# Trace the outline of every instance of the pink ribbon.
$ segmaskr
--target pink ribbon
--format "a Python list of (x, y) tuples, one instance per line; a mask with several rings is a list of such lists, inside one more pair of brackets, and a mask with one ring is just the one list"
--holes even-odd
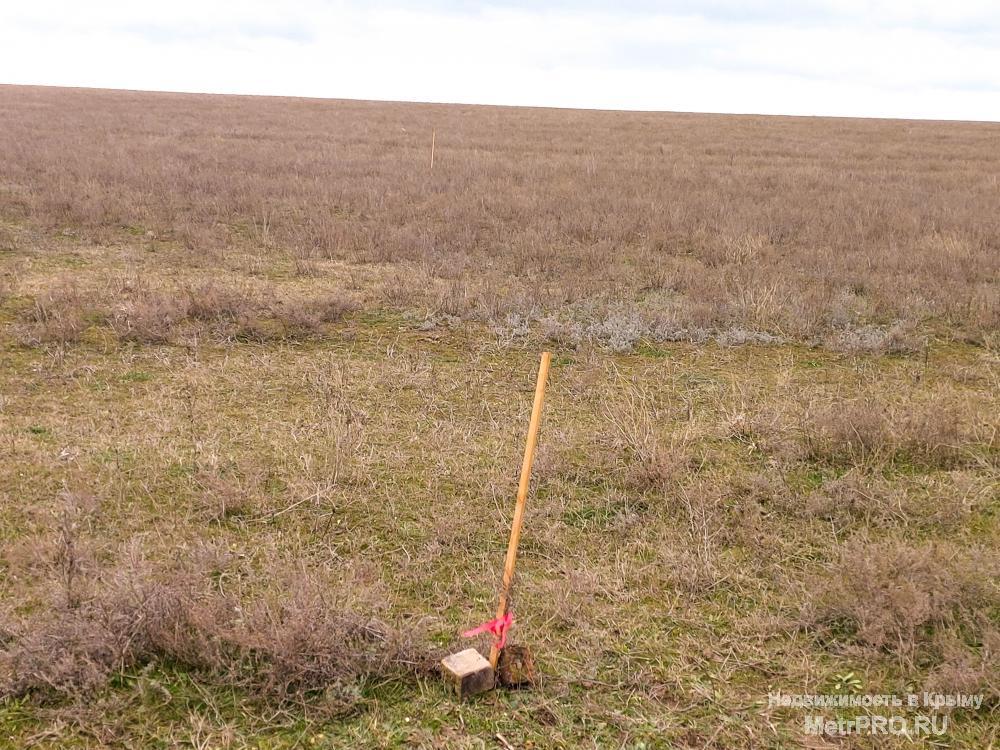
[(512, 612), (508, 612), (503, 616), (489, 621), (462, 633), (462, 637), (472, 637), (484, 633), (490, 633), (496, 641), (496, 645), (498, 649), (503, 649), (506, 642), (507, 633), (513, 623), (514, 619)]

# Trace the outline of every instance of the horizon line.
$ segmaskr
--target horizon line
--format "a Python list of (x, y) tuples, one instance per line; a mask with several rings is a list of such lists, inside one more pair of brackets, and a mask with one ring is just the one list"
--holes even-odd
[(457, 106), (508, 109), (550, 110), (556, 111), (635, 114), (773, 118), (844, 120), (1000, 125), (1000, 120), (948, 118), (906, 117), (778, 113), (652, 109), (629, 109), (594, 107), (577, 107), (554, 105), (504, 104), (477, 102), (417, 100), (409, 99), (371, 99), (297, 94), (245, 93), (159, 89), (142, 89), (31, 83), (14, 83), (0, 82), (0, 87), (21, 88), (37, 88), (118, 93), (151, 94), (209, 97), (230, 97), (361, 103), (368, 104), (406, 104), (418, 106), (432, 106), (453, 107)]

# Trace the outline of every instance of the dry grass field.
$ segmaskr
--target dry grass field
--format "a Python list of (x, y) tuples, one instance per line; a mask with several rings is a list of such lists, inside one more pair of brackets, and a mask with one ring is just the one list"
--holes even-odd
[[(1000, 732), (1000, 125), (569, 111), (0, 87), (0, 747), (842, 748), (931, 746), (905, 737), (837, 740), (805, 735), (802, 709), (768, 707), (768, 692), (982, 693), (981, 710), (954, 710), (936, 747), (996, 748)], [(457, 633), (493, 615), (539, 349), (555, 353), (514, 595), (514, 641), (531, 645), (541, 668), (540, 685), (457, 703), (434, 672), (435, 660), (464, 643)]]

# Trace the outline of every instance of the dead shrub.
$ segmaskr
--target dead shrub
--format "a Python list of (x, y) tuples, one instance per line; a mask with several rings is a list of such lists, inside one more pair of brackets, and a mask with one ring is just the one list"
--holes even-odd
[(956, 633), (946, 632), (937, 637), (934, 645), (941, 655), (938, 663), (931, 671), (924, 683), (924, 690), (949, 694), (982, 694), (985, 702), (997, 702), (1000, 698), (1000, 632), (995, 625), (987, 625), (983, 629), (979, 642), (971, 646), (963, 641)]
[(846, 528), (852, 525), (865, 528), (900, 526), (918, 527), (941, 532), (960, 526), (987, 504), (994, 483), (980, 478), (968, 470), (920, 475), (887, 477), (867, 475), (852, 469), (841, 477), (824, 481), (822, 486), (809, 493), (803, 501), (787, 507), (800, 517), (810, 519), (818, 518), (834, 524), (835, 528)]
[(96, 690), (106, 684), (110, 674), (121, 662), (120, 642), (112, 623), (104, 623), (87, 615), (85, 611), (78, 610), (46, 620), (45, 624), (16, 622), (12, 627), (12, 633), (0, 654), (0, 697), (17, 696), (32, 692), (48, 692), (65, 695)]
[(62, 346), (80, 341), (85, 330), (91, 322), (99, 322), (102, 315), (89, 300), (88, 296), (73, 280), (62, 278), (50, 289), (36, 296), (31, 307), (23, 316), (27, 324), (21, 330), (20, 340), (27, 345), (56, 344)]
[(939, 468), (953, 468), (961, 465), (969, 458), (967, 448), (972, 437), (964, 429), (962, 415), (954, 407), (938, 402), (908, 410), (899, 418), (898, 451), (917, 463)]
[(154, 292), (139, 297), (121, 308), (111, 317), (110, 324), (120, 340), (142, 343), (160, 344), (169, 342), (176, 325), (186, 319), (189, 311), (187, 301), (184, 297), (174, 294)]
[(157, 571), (144, 559), (133, 556), (118, 569), (105, 574), (93, 587), (92, 595), (71, 609), (55, 601), (16, 622), (16, 635), (0, 653), (0, 697), (33, 693), (50, 697), (79, 695), (101, 689), (116, 671), (164, 657), (200, 669), (218, 668), (223, 662), (218, 651), (218, 642), (210, 637), (212, 628), (232, 617), (232, 607), (219, 607), (220, 599), (200, 600), (192, 568)]
[(775, 508), (784, 512), (794, 510), (799, 501), (799, 496), (794, 493), (782, 476), (774, 471), (764, 471), (754, 473), (740, 482), (735, 483), (733, 494), (743, 501), (744, 507)]
[(926, 350), (927, 345), (927, 339), (919, 335), (916, 325), (909, 321), (899, 321), (889, 327), (883, 346), (883, 351), (888, 354), (911, 354)]
[(252, 296), (248, 289), (239, 290), (221, 285), (212, 280), (183, 286), (183, 293), (186, 297), (187, 316), (194, 320), (205, 322), (234, 322), (253, 315), (257, 310)]
[(212, 280), (191, 284), (183, 288), (188, 319), (207, 324), (213, 336), (224, 341), (252, 341), (261, 342), (274, 338), (281, 338), (281, 331), (265, 319), (269, 305), (258, 293), (248, 287), (237, 288), (221, 285)]
[(836, 464), (862, 465), (871, 462), (883, 462), (890, 456), (892, 440), (890, 422), (885, 405), (868, 400), (864, 402), (852, 402), (829, 405), (808, 416), (804, 429), (804, 439), (807, 458), (817, 461), (825, 461)]
[(324, 323), (333, 323), (339, 321), (357, 309), (356, 303), (349, 299), (337, 296), (332, 296), (314, 300), (309, 304), (320, 321)]
[(802, 427), (802, 439), (807, 459), (833, 465), (871, 467), (889, 464), (911, 463), (931, 468), (954, 468), (968, 458), (965, 450), (966, 436), (961, 426), (961, 418), (956, 409), (939, 401), (923, 404), (912, 404), (906, 409), (891, 409), (888, 404), (872, 397), (857, 400), (832, 403), (805, 415)]
[(936, 626), (948, 624), (975, 631), (990, 608), (1000, 605), (1000, 592), (996, 583), (1000, 574), (1000, 558), (994, 550), (958, 548), (946, 543), (925, 543), (915, 547), (901, 541), (873, 542), (854, 540), (841, 546), (838, 558), (826, 571), (811, 581), (809, 595), (804, 611), (805, 625), (830, 632), (846, 631), (858, 644), (891, 652), (905, 658), (912, 656), (916, 648), (926, 642)]
[(300, 701), (319, 691), (326, 708), (336, 711), (351, 709), (358, 699), (357, 683), (368, 678), (398, 678), (429, 663), (410, 637), (378, 620), (377, 584), (348, 570), (338, 577), (310, 570), (273, 567), (262, 578), (273, 585), (251, 596), (223, 592), (211, 583), (211, 564), (228, 565), (228, 559), (214, 555), (193, 555), (169, 565), (155, 565), (132, 552), (118, 568), (104, 573), (95, 584), (93, 595), (71, 608), (57, 602), (17, 618), (0, 653), (0, 697), (33, 693), (52, 697), (84, 694), (100, 688), (119, 670), (164, 660), (196, 670), (206, 679), (241, 687), (265, 701)]
[(15, 540), (3, 546), (0, 556), (12, 579), (48, 579), (55, 584), (53, 588), (64, 607), (73, 608), (87, 592), (90, 574), (97, 567), (97, 553), (88, 533), (94, 522), (99, 505), (95, 496), (83, 491), (64, 490), (60, 494), (54, 508), (47, 514), (50, 525), (49, 533)]
[(246, 679), (265, 695), (284, 697), (334, 686), (343, 687), (374, 675), (384, 676), (405, 666), (417, 667), (420, 659), (408, 651), (410, 647), (400, 635), (370, 612), (362, 614), (350, 606), (356, 595), (346, 597), (343, 583), (339, 589), (321, 577), (296, 573), (284, 579), (283, 595), (279, 598), (258, 598), (249, 605), (242, 626), (227, 634), (238, 651), (249, 658), (253, 666)]
[(336, 323), (358, 308), (356, 304), (348, 298), (335, 294), (331, 295), (312, 299), (293, 299), (285, 300), (273, 306), (270, 312), (283, 326), (287, 335), (294, 336), (322, 336), (324, 324)]
[(683, 441), (667, 446), (657, 445), (641, 456), (629, 468), (627, 479), (630, 486), (640, 490), (668, 487), (679, 482), (692, 470), (697, 467), (697, 463), (688, 446)]
[(807, 495), (802, 513), (809, 518), (818, 518), (832, 522), (842, 527), (856, 522), (868, 527), (881, 524), (906, 523), (908, 514), (903, 504), (906, 495), (898, 491), (879, 486), (856, 472), (852, 471), (839, 478), (825, 481), (821, 487)]

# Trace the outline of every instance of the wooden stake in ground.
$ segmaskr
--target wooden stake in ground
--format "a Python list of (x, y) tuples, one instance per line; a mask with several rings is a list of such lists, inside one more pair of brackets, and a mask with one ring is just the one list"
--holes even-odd
[[(497, 619), (504, 617), (507, 612), (508, 597), (513, 579), (519, 542), (530, 481), (531, 469), (536, 448), (545, 388), (551, 360), (551, 352), (543, 352), (541, 356), (532, 410), (527, 437), (510, 537), (504, 567), (502, 585), (497, 613)], [(489, 661), (492, 667), (496, 669), (499, 656), (499, 648), (495, 643), (491, 649)]]
[(435, 154), (435, 150), (436, 130), (432, 129), (432, 139), (430, 155), (430, 169), (432, 170), (434, 166)]

